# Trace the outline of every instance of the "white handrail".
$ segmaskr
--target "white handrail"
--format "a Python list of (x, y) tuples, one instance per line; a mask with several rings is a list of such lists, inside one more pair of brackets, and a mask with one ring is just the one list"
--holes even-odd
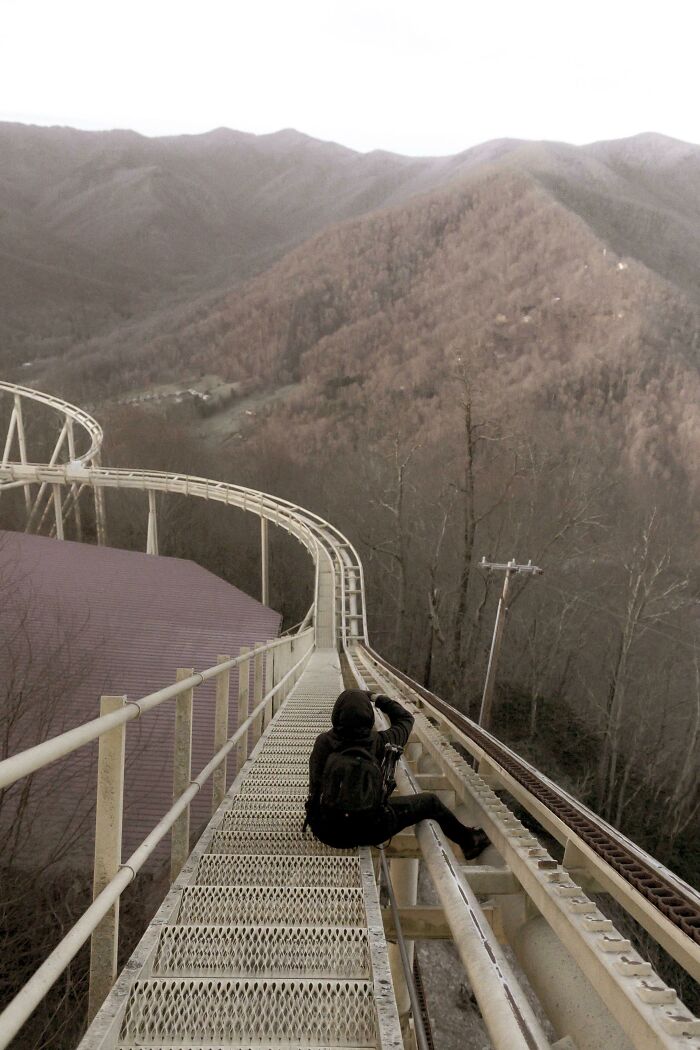
[[(250, 659), (253, 654), (266, 653), (289, 641), (289, 636), (284, 636), (264, 646), (196, 673), (180, 681), (135, 700), (128, 700), (123, 708), (110, 714), (101, 716), (0, 761), (0, 788), (4, 788), (77, 750), (118, 726), (138, 718), (166, 701), (187, 691)], [(313, 629), (309, 628), (295, 638), (308, 636)]]
[(113, 905), (119, 898), (157, 846), (215, 770), (252, 725), (256, 718), (308, 658), (308, 651), (300, 659), (266, 695), (192, 782), (139, 846), (121, 866), (117, 873), (86, 910), (81, 917), (0, 1015), (0, 1050), (4, 1050)]

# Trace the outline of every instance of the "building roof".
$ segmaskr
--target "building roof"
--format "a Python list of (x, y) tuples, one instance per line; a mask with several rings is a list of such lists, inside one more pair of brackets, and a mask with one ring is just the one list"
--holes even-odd
[[(278, 636), (281, 616), (191, 561), (0, 531), (0, 702), (7, 718), (14, 717), (10, 753), (98, 716), (100, 695), (123, 695), (135, 700), (172, 682), (179, 666), (201, 670), (215, 663), (219, 654), (237, 656), (240, 649)], [(172, 803), (172, 762), (175, 704), (172, 700), (127, 727), (124, 857), (144, 838)], [(69, 857), (92, 850), (94, 791), (97, 748), (96, 742), (36, 775), (30, 808), (32, 851), (55, 851), (59, 839), (77, 838)], [(194, 691), (193, 770), (195, 776), (212, 755), (214, 683), (208, 683)], [(210, 812), (211, 793), (206, 787), (192, 803), (191, 828), (204, 824)], [(229, 725), (236, 726), (237, 675), (231, 676)], [(5, 825), (8, 809), (0, 817)]]

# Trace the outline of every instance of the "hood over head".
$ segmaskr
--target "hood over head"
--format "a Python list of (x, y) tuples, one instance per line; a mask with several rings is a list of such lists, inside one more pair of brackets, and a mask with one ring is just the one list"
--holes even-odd
[(366, 691), (356, 689), (349, 689), (343, 691), (336, 700), (331, 717), (333, 729), (341, 736), (345, 737), (364, 736), (370, 733), (374, 726), (375, 718), (373, 706)]

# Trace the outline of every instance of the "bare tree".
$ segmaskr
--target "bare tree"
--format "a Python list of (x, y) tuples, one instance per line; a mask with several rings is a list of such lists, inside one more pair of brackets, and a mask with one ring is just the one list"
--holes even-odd
[(700, 811), (700, 661), (696, 650), (693, 660), (693, 687), (686, 705), (687, 713), (680, 733), (673, 735), (671, 748), (665, 755), (667, 774), (657, 778), (657, 788), (654, 801), (658, 817), (658, 834), (655, 852), (662, 859), (668, 858), (677, 839), (691, 827), (696, 825)]
[(619, 769), (630, 724), (630, 691), (633, 681), (633, 664), (635, 648), (648, 630), (662, 623), (685, 602), (684, 593), (688, 580), (669, 577), (670, 552), (667, 547), (658, 554), (654, 550), (656, 512), (653, 511), (642, 528), (640, 536), (631, 553), (624, 563), (626, 597), (610, 673), (604, 710), (604, 729), (597, 779), (597, 801), (599, 812), (608, 819), (619, 818), (621, 802), (620, 793), (625, 781), (618, 781)]

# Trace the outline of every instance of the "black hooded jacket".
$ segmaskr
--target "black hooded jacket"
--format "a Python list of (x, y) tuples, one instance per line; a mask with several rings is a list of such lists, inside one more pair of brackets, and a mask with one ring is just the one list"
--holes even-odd
[(375, 717), (372, 703), (367, 692), (355, 689), (342, 691), (336, 701), (331, 715), (332, 729), (320, 734), (314, 743), (309, 764), (309, 794), (307, 812), (318, 799), (321, 792), (322, 773), (328, 756), (333, 752), (350, 746), (359, 745), (371, 750), (381, 763), (386, 743), (404, 747), (412, 730), (414, 720), (412, 715), (397, 701), (383, 695), (378, 695), (375, 701), (376, 707), (388, 717), (391, 724), (389, 729), (377, 731), (374, 727)]

